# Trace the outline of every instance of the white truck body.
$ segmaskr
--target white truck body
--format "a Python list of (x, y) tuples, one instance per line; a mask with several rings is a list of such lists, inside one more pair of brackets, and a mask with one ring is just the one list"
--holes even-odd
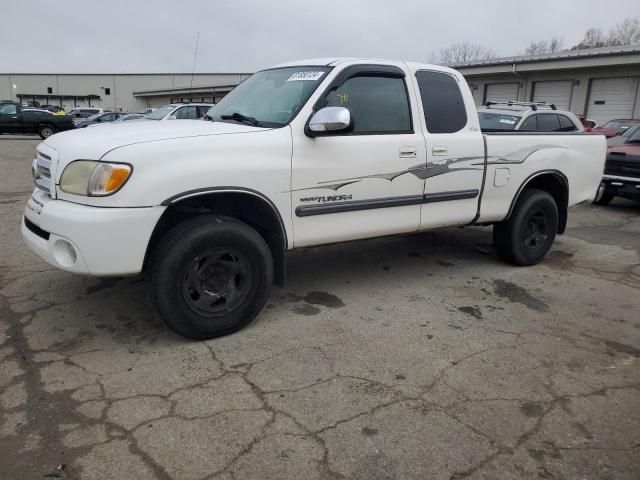
[[(169, 211), (187, 200), (232, 193), (261, 203), (278, 221), (272, 224), (282, 241), (280, 250), (425, 230), (438, 227), (497, 223), (508, 219), (522, 190), (539, 176), (554, 182), (560, 233), (565, 229), (567, 207), (594, 200), (602, 177), (606, 148), (604, 137), (581, 132), (564, 134), (482, 133), (471, 93), (461, 73), (445, 67), (383, 60), (325, 59), (282, 65), (277, 68), (318, 66), (324, 69), (313, 92), (285, 125), (269, 128), (230, 121), (133, 122), (108, 128), (64, 132), (50, 137), (38, 146), (34, 169), (37, 187), (25, 210), (22, 232), (28, 246), (52, 265), (68, 271), (97, 276), (137, 274), (143, 270), (154, 231)], [(399, 133), (340, 134), (309, 136), (308, 123), (328, 86), (345, 72), (368, 70), (379, 71), (390, 69), (404, 81), (410, 113), (410, 130)], [(423, 71), (455, 80), (462, 98), (466, 121), (455, 133), (430, 133), (426, 119), (439, 112), (425, 112), (417, 77)], [(80, 159), (128, 164), (133, 170), (126, 184), (111, 196), (91, 196), (66, 193), (60, 189), (61, 174), (69, 164)], [(274, 252), (274, 259), (285, 258)]]

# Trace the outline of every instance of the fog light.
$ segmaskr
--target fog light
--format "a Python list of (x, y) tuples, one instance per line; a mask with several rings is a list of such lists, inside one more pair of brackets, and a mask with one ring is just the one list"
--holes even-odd
[(77, 252), (72, 244), (65, 240), (59, 239), (54, 243), (53, 247), (53, 251), (54, 257), (59, 264), (64, 267), (70, 267), (76, 263), (77, 259)]

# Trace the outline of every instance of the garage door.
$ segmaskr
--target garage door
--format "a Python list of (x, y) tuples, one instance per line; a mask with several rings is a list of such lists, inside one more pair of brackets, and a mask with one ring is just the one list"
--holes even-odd
[(518, 82), (512, 83), (488, 84), (487, 83), (485, 93), (485, 102), (494, 101), (504, 102), (509, 100), (518, 101)]
[(618, 118), (623, 119), (632, 118), (633, 114), (635, 100), (638, 87), (638, 77), (627, 77), (623, 78), (618, 78), (596, 79), (592, 80), (587, 111), (587, 118), (594, 120), (601, 125), (610, 120)]
[(533, 102), (544, 102), (556, 105), (558, 109), (569, 110), (573, 84), (573, 81), (543, 81), (539, 82), (535, 82), (533, 88)]

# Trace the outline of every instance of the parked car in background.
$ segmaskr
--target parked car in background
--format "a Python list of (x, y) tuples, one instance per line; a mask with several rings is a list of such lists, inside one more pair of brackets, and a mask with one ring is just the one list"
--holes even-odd
[(77, 119), (86, 118), (99, 113), (103, 113), (104, 111), (103, 109), (95, 107), (77, 107), (68, 111), (67, 114)]
[(147, 115), (151, 113), (157, 109), (158, 108), (153, 108), (149, 107), (151, 108), (147, 108), (141, 112), (142, 114)]
[(128, 113), (126, 114), (122, 114), (118, 119), (114, 120), (114, 123), (118, 123), (127, 121), (144, 119), (146, 116), (146, 114), (140, 113)]
[(543, 132), (562, 132), (583, 131), (584, 127), (576, 115), (568, 111), (558, 110), (554, 104), (508, 101), (510, 102), (487, 102), (484, 107), (477, 108), (481, 130), (487, 132), (514, 131)]
[(608, 148), (603, 179), (594, 203), (601, 205), (607, 205), (616, 197), (620, 197), (640, 201), (640, 128), (634, 125), (628, 128), (623, 134), (633, 129), (631, 136), (617, 136), (610, 139), (625, 138), (625, 142)]
[(639, 130), (640, 130), (640, 123), (632, 125), (617, 135), (609, 138), (607, 138), (607, 143), (608, 147), (612, 147), (617, 146), (624, 144), (627, 140)]
[(64, 115), (55, 115), (50, 112), (42, 112), (35, 109), (23, 109), (19, 103), (2, 101), (0, 104), (0, 134), (13, 134), (36, 133), (44, 140), (57, 132), (73, 129), (74, 125), (71, 117)]
[(144, 118), (148, 120), (154, 120), (158, 121), (188, 119), (203, 119), (207, 112), (214, 104), (210, 103), (191, 103), (189, 104), (169, 104), (158, 108)]
[(91, 125), (99, 124), (110, 123), (125, 115), (124, 113), (118, 112), (107, 112), (103, 113), (99, 113), (91, 116), (85, 119), (80, 120), (76, 121), (76, 128), (83, 128), (87, 127)]
[[(101, 125), (118, 124), (127, 121), (138, 120), (138, 121), (142, 120), (146, 117), (144, 114), (136, 113), (131, 114), (125, 113), (120, 113), (118, 118), (110, 122), (96, 122), (88, 125), (88, 127), (96, 127)], [(102, 115), (109, 115), (106, 113)]]
[(588, 132), (593, 133), (600, 133), (605, 135), (605, 137), (610, 138), (620, 134), (633, 125), (640, 124), (640, 119), (615, 119), (606, 123), (602, 126), (597, 127), (593, 128)]

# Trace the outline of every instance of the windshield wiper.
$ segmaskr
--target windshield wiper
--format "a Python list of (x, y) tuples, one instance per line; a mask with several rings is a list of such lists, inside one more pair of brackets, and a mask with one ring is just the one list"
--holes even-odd
[(230, 120), (228, 119), (234, 120), (248, 124), (254, 126), (260, 126), (261, 122), (252, 117), (247, 116), (238, 112), (233, 112), (235, 113), (222, 115), (219, 117), (224, 120)]

